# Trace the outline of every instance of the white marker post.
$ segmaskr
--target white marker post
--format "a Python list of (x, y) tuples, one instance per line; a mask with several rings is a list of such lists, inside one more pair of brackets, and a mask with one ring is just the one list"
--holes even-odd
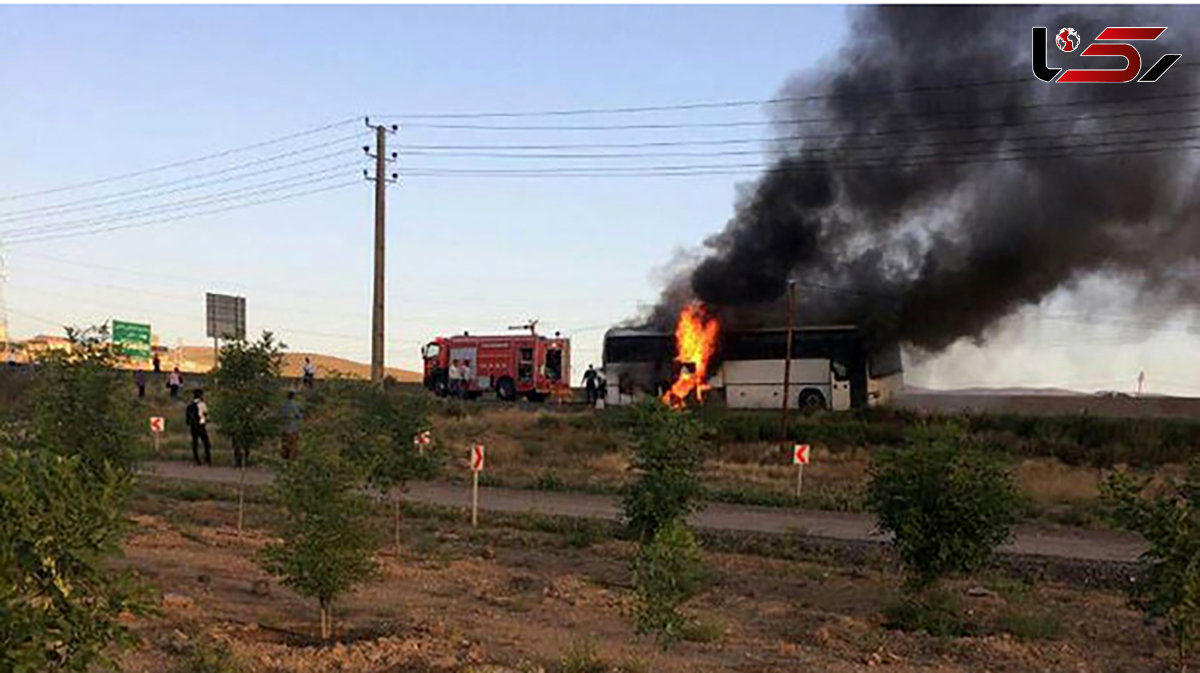
[(150, 429), (154, 439), (154, 448), (156, 455), (160, 452), (160, 439), (162, 434), (165, 430), (165, 419), (162, 417), (152, 417), (149, 419), (150, 425)]
[(804, 466), (810, 462), (810, 446), (806, 444), (795, 444), (793, 452), (793, 462), (797, 467), (797, 471), (796, 496), (799, 497), (801, 493), (803, 472)]
[(472, 446), (471, 457), (471, 469), (473, 473), (472, 506), (472, 526), (477, 527), (479, 476), (484, 467), (485, 459), (485, 447), (482, 443), (477, 443)]

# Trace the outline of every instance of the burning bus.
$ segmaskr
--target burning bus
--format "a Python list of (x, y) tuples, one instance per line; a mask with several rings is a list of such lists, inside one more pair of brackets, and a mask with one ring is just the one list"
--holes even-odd
[[(604, 335), (603, 356), (608, 404), (627, 404), (648, 395), (656, 395), (672, 406), (682, 406), (691, 393), (702, 403), (706, 393), (713, 393), (730, 408), (780, 408), (787, 353), (787, 330), (782, 328), (720, 330), (717, 320), (700, 309), (684, 309), (675, 333), (647, 328), (612, 328)], [(789, 405), (798, 408), (841, 410), (885, 403), (902, 384), (902, 365), (898, 343), (886, 348), (870, 347), (868, 336), (853, 325), (802, 326), (793, 330), (792, 353), (788, 390)]]

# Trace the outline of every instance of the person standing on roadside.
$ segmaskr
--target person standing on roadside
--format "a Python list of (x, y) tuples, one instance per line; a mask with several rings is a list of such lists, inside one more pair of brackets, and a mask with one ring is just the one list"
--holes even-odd
[(283, 430), (282, 435), (282, 457), (286, 460), (290, 460), (296, 457), (299, 443), (300, 423), (304, 414), (295, 399), (295, 391), (289, 390), (282, 411)]
[(583, 376), (585, 387), (587, 403), (590, 405), (594, 405), (597, 398), (597, 392), (598, 374), (591, 363), (589, 365)]
[(193, 394), (193, 400), (186, 406), (185, 421), (190, 430), (192, 443), (192, 448), (194, 460), (197, 465), (201, 464), (197, 445), (202, 442), (204, 447), (206, 465), (211, 466), (211, 444), (207, 431), (208, 409), (205, 402), (203, 390), (197, 388)]
[(134, 372), (134, 380), (138, 393), (138, 398), (145, 398), (146, 378), (146, 373), (140, 369), (136, 369)]
[(155, 374), (161, 373), (161, 360), (159, 354), (155, 353), (152, 360), (153, 370)]
[(312, 388), (315, 380), (316, 368), (311, 362), (310, 358), (306, 357), (302, 370), (302, 382), (305, 387)]
[(454, 397), (458, 397), (461, 391), (462, 375), (462, 371), (459, 360), (455, 359), (452, 362), (448, 370), (448, 379), (450, 396)]
[(170, 395), (172, 399), (178, 398), (179, 391), (182, 386), (182, 375), (177, 365), (169, 375), (167, 385), (170, 391)]

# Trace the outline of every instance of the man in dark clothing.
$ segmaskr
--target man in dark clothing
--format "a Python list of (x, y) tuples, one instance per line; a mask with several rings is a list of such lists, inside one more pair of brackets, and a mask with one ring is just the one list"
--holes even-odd
[(296, 457), (299, 443), (300, 423), (303, 417), (303, 413), (295, 399), (295, 391), (288, 391), (286, 400), (282, 410), (282, 457), (286, 460), (290, 460)]
[(598, 374), (594, 369), (593, 365), (589, 364), (588, 368), (583, 376), (585, 386), (587, 402), (590, 405), (594, 405), (597, 397), (597, 382)]
[(192, 448), (194, 459), (197, 465), (201, 464), (198, 452), (198, 443), (203, 442), (205, 454), (205, 464), (211, 467), (211, 445), (207, 430), (208, 409), (204, 399), (203, 390), (197, 389), (194, 393), (192, 401), (187, 405), (185, 413), (185, 421), (191, 432)]
[(143, 370), (137, 369), (134, 373), (134, 379), (138, 392), (138, 398), (145, 398), (146, 375)]
[(161, 372), (161, 361), (160, 357), (157, 353), (154, 354), (152, 362), (153, 366), (153, 371), (157, 374)]

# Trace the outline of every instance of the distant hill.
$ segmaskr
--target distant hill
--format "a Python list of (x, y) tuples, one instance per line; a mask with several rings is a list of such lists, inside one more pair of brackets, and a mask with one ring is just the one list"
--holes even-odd
[[(326, 376), (332, 372), (339, 372), (346, 375), (359, 378), (370, 378), (370, 365), (343, 358), (316, 353), (296, 352), (286, 352), (284, 364), (284, 376), (300, 378), (305, 357), (309, 357), (318, 370), (318, 377)], [(198, 372), (211, 370), (213, 364), (213, 351), (212, 347), (192, 346), (184, 346), (181, 370)], [(394, 368), (386, 368), (386, 373), (401, 382), (421, 382), (422, 373)], [(172, 364), (171, 355), (164, 357), (163, 368), (168, 370)]]
[(1039, 395), (1052, 396), (1072, 396), (1089, 395), (1089, 393), (1060, 388), (1048, 387), (1000, 387), (994, 388), (978, 387), (954, 389), (936, 389), (919, 387), (906, 384), (902, 390), (902, 394), (923, 395), (990, 395), (1013, 396)]

